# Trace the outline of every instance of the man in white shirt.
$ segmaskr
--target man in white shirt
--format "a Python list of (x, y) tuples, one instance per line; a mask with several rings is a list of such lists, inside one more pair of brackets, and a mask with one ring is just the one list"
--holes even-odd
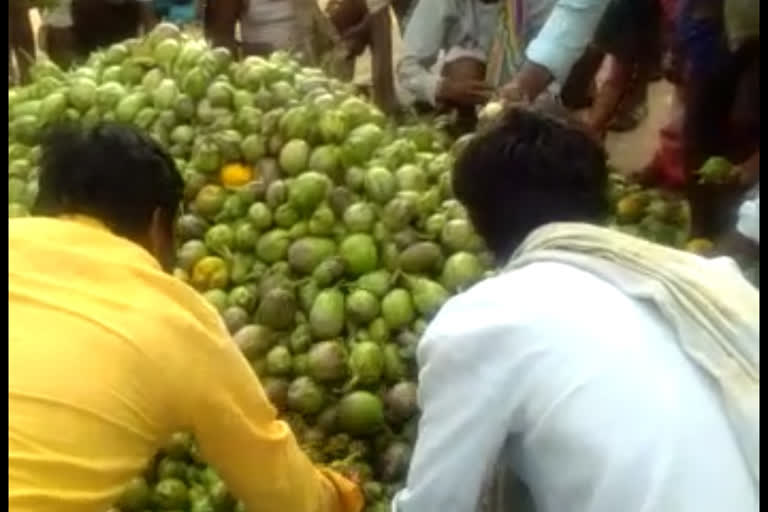
[[(609, 209), (603, 194), (607, 176), (605, 156), (601, 148), (578, 128), (523, 109), (514, 109), (486, 133), (479, 134), (461, 154), (453, 175), (454, 189), (477, 230), (501, 264), (510, 266), (447, 302), (427, 329), (418, 349), (421, 419), (406, 486), (395, 498), (393, 512), (493, 512), (535, 510), (539, 512), (756, 512), (759, 508), (759, 473), (756, 450), (759, 438), (755, 407), (759, 391), (759, 329), (757, 292), (728, 267), (617, 233), (616, 239), (632, 248), (624, 258), (645, 275), (625, 273), (625, 287), (607, 271), (599, 277), (592, 264), (606, 254), (605, 268), (617, 274), (622, 247), (592, 246), (590, 251), (545, 249), (538, 258), (524, 259), (539, 234), (572, 227), (610, 239), (614, 232), (588, 224), (601, 224)], [(718, 342), (744, 348), (748, 377), (733, 366), (717, 379), (693, 362), (691, 344), (703, 311), (716, 309), (709, 330), (741, 312), (748, 318), (736, 328), (719, 330), (739, 339)], [(668, 258), (683, 269), (692, 263), (697, 269), (678, 280), (675, 272), (652, 274)], [(750, 417), (744, 430), (732, 428), (734, 396)], [(716, 343), (700, 347), (703, 364), (716, 360)], [(519, 479), (533, 497), (528, 505), (515, 492)], [(730, 305), (715, 300), (719, 291), (745, 301)], [(689, 299), (706, 287), (708, 293), (699, 310)], [(715, 287), (697, 280), (719, 278)], [(720, 396), (735, 383), (738, 391)], [(712, 365), (719, 371), (722, 358)]]

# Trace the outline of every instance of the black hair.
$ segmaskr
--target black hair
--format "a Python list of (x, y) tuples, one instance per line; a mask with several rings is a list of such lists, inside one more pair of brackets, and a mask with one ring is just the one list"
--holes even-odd
[(183, 196), (183, 180), (172, 159), (159, 144), (135, 127), (114, 123), (102, 123), (90, 128), (68, 123), (54, 126), (44, 134), (42, 144), (42, 157), (39, 181), (39, 193), (32, 212), (38, 215), (56, 216), (70, 214), (78, 214), (93, 217), (103, 222), (117, 234), (133, 239), (146, 235), (156, 209), (162, 211), (170, 224), (178, 210)]
[(543, 113), (521, 108), (513, 108), (504, 113), (497, 122), (475, 136), (460, 154), (453, 175), (453, 187), (457, 198), (463, 203), (476, 230), (500, 262), (507, 258), (531, 231), (550, 222), (602, 222), (610, 211), (605, 193), (608, 173), (605, 154), (600, 145), (576, 125)]

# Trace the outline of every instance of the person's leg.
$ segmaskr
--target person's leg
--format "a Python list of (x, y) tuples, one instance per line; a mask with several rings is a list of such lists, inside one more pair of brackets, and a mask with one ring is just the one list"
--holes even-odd
[(128, 2), (117, 4), (102, 1), (82, 0), (73, 0), (72, 10), (74, 33), (80, 54), (87, 55), (96, 50), (138, 35), (140, 23), (140, 6), (135, 2)]
[(560, 94), (564, 106), (572, 110), (579, 110), (591, 107), (597, 92), (595, 84), (595, 78), (603, 62), (605, 56), (604, 52), (595, 46), (590, 46), (579, 60), (574, 65), (566, 81), (563, 85)]
[(616, 115), (620, 107), (627, 97), (637, 73), (637, 62), (635, 56), (637, 43), (638, 21), (634, 19), (636, 8), (631, 4), (649, 0), (611, 0), (595, 33), (595, 45), (610, 56), (608, 74), (605, 81), (601, 84), (595, 100), (589, 113), (588, 122), (593, 130), (598, 133), (604, 133), (608, 128), (609, 123)]
[(631, 69), (631, 75), (625, 85), (625, 91), (613, 119), (608, 128), (615, 131), (629, 131), (635, 129), (648, 115), (648, 88), (654, 68), (658, 68), (660, 61), (660, 32), (662, 13), (657, 0), (624, 0), (623, 5), (623, 17), (622, 30), (626, 35), (620, 39), (621, 44), (617, 48), (619, 57), (627, 69)]
[(30, 7), (29, 3), (25, 0), (13, 0), (8, 2), (9, 6), (9, 53), (13, 52), (18, 73), (18, 78), (21, 83), (26, 83), (29, 77), (29, 68), (34, 61), (36, 55), (34, 36), (29, 15)]
[(44, 48), (49, 58), (61, 68), (66, 69), (70, 68), (74, 61), (75, 57), (75, 38), (71, 27), (60, 27), (46, 26), (46, 40)]
[(741, 183), (714, 186), (700, 185), (694, 174), (710, 156), (721, 156), (735, 164), (743, 162), (759, 148), (760, 117), (759, 112), (759, 41), (753, 41), (727, 57), (703, 80), (692, 89), (683, 129), (686, 168), (689, 176), (688, 194), (690, 199), (695, 232), (699, 236), (715, 237), (728, 230), (733, 223), (736, 210), (747, 185)]
[(608, 60), (608, 70), (606, 78), (599, 88), (598, 93), (589, 112), (588, 123), (597, 133), (603, 134), (616, 114), (620, 105), (624, 99), (633, 76), (634, 68), (624, 60), (612, 54)]

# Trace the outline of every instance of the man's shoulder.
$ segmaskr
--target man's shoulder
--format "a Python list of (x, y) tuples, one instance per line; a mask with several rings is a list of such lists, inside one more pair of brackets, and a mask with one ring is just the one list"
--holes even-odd
[(557, 316), (570, 318), (578, 315), (580, 309), (585, 315), (600, 309), (602, 304), (615, 300), (616, 289), (595, 276), (573, 266), (555, 262), (536, 262), (514, 270), (500, 272), (479, 282), (467, 290), (451, 298), (443, 307), (430, 326), (431, 334), (442, 336), (459, 331), (465, 333), (492, 328), (518, 328), (533, 329), (538, 325), (547, 326)]
[(499, 270), (496, 274), (481, 281), (465, 291), (453, 297), (449, 302), (460, 306), (475, 302), (490, 303), (516, 303), (536, 305), (543, 301), (551, 304), (550, 300), (553, 295), (560, 295), (573, 292), (571, 285), (596, 280), (596, 277), (573, 266), (556, 262), (536, 262), (514, 270)]

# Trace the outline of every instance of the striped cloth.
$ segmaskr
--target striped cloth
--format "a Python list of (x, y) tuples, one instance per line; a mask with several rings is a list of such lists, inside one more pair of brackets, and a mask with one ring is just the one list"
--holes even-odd
[(526, 17), (524, 0), (503, 0), (495, 33), (487, 60), (486, 77), (488, 83), (499, 88), (522, 64), (524, 60), (524, 43), (523, 35), (525, 31), (524, 25)]

